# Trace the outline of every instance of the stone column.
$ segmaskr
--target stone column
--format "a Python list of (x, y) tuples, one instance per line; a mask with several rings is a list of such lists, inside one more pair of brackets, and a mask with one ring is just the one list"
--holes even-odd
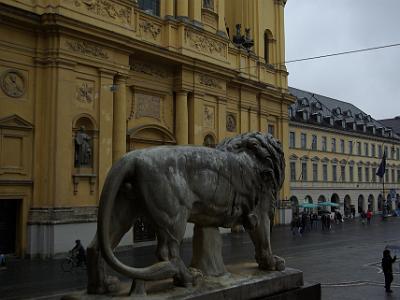
[(224, 37), (227, 37), (225, 23), (225, 0), (218, 0), (217, 6), (218, 20), (218, 25), (217, 34), (218, 34)]
[(164, 0), (165, 2), (165, 16), (168, 17), (173, 17), (174, 15), (174, 0)]
[(113, 163), (126, 153), (126, 90), (126, 78), (121, 76), (116, 76), (114, 80), (114, 84), (116, 85), (116, 90), (114, 95), (113, 110)]
[(177, 143), (180, 145), (183, 145), (188, 144), (188, 103), (187, 94), (189, 94), (185, 91), (180, 91), (176, 93), (176, 106), (175, 127), (176, 125), (175, 131)]
[(201, 27), (202, 25), (202, 11), (201, 13), (202, 5), (202, 1), (194, 0), (189, 0), (189, 13), (190, 17), (193, 21), (194, 25), (199, 26)]
[(188, 0), (176, 0), (177, 10), (177, 18), (180, 19), (184, 20), (188, 20)]

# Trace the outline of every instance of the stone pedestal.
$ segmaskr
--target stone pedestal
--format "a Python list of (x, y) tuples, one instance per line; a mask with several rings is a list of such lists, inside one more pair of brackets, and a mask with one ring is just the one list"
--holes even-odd
[(304, 286), (302, 272), (298, 270), (287, 268), (283, 271), (276, 271), (270, 272), (258, 270), (256, 263), (253, 262), (249, 263), (243, 263), (226, 266), (228, 273), (222, 276), (205, 276), (201, 282), (195, 287), (187, 288), (173, 286), (172, 280), (167, 280), (152, 282), (146, 282), (147, 296), (133, 296), (129, 297), (128, 293), (131, 286), (130, 281), (122, 284), (123, 289), (117, 294), (111, 295), (87, 295), (85, 291), (63, 297), (62, 299), (67, 300), (88, 299), (86, 300), (105, 299), (122, 299), (159, 300), (164, 299), (193, 300), (219, 300), (225, 299), (236, 300), (265, 299), (280, 300), (289, 299), (298, 300), (302, 299), (313, 300), (317, 300), (321, 299), (320, 287), (318, 284), (313, 286)]

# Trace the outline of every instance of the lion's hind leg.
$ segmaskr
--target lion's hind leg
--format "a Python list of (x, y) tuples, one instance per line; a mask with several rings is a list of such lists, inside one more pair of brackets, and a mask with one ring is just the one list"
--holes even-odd
[[(184, 263), (180, 256), (180, 248), (184, 235), (186, 228), (186, 224), (187, 222), (185, 217), (181, 217), (178, 222), (167, 228), (159, 228), (157, 232), (158, 243), (157, 250), (157, 255), (160, 260), (168, 260), (175, 264), (178, 270), (178, 274), (174, 278), (174, 284), (178, 286), (182, 286), (187, 287), (193, 285), (193, 277), (192, 275)], [(179, 213), (183, 215), (184, 211)]]

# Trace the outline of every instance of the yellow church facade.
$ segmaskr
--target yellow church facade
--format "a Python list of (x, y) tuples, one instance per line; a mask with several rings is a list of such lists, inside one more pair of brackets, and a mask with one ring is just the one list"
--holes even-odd
[[(212, 146), (226, 137), (249, 131), (268, 131), (282, 141), (285, 153), (288, 153), (288, 107), (294, 99), (288, 91), (284, 52), (284, 0), (138, 0), (0, 0), (0, 180), (1, 234), (6, 236), (0, 246), (0, 252), (26, 256), (51, 256), (69, 249), (76, 238), (87, 244), (95, 231), (98, 200), (105, 177), (112, 163), (128, 151), (151, 146), (191, 144)], [(287, 180), (280, 196), (283, 200), (289, 197), (289, 184)]]

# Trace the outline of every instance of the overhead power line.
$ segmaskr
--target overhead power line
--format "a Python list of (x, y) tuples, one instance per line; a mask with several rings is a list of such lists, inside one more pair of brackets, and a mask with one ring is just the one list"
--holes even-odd
[(303, 61), (319, 59), (329, 57), (343, 55), (356, 53), (363, 52), (372, 51), (387, 48), (400, 46), (400, 43), (395, 43), (397, 44), (391, 44), (380, 46), (359, 49), (341, 52), (334, 53), (323, 55), (305, 58), (290, 60), (285, 62), (286, 64), (291, 63)]

